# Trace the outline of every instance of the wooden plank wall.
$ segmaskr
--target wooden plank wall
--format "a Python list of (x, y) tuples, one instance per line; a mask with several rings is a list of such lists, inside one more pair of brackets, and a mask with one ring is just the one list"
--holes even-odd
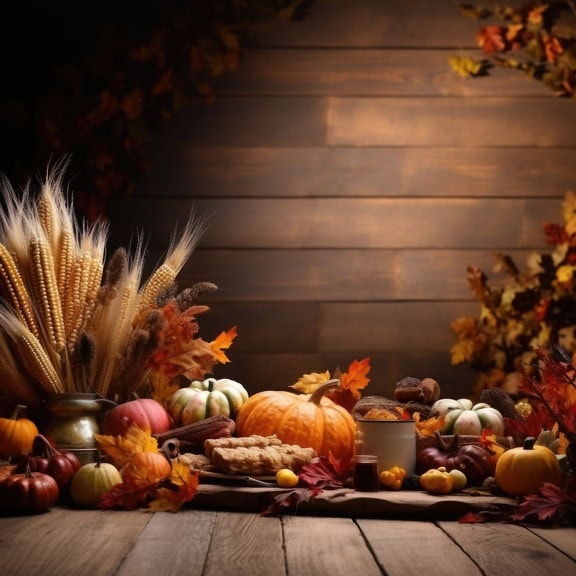
[(181, 276), (182, 287), (204, 279), (215, 282), (222, 289), (207, 301), (212, 310), (200, 319), (201, 335), (208, 339), (236, 324), (239, 335), (230, 352), (231, 363), (217, 368), (216, 375), (234, 377), (251, 391), (289, 386), (304, 373), (346, 368), (351, 360), (372, 357), (370, 393), (391, 395), (396, 381), (405, 376), (436, 377), (445, 396), (471, 395), (473, 376), (467, 369), (450, 367), (451, 321), (462, 314), (479, 311), (465, 280), (466, 265), (475, 263), (490, 273), (496, 249), (522, 259), (534, 248), (546, 248), (541, 226), (546, 220), (561, 221), (560, 199), (573, 186), (576, 139), (576, 108), (573, 101), (555, 98), (544, 86), (506, 70), (496, 69), (488, 79), (461, 79), (449, 69), (448, 58), (459, 53), (479, 55), (473, 39), (481, 24), (460, 15), (453, 0), (319, 0), (304, 23), (265, 23), (256, 29), (240, 69), (215, 80), (216, 100), (210, 105), (198, 100), (168, 124), (155, 143), (153, 171), (128, 201), (119, 201), (112, 211), (112, 237), (126, 244), (137, 227), (145, 232), (154, 259), (165, 248), (177, 222), (182, 223), (191, 209), (211, 216), (211, 226)]

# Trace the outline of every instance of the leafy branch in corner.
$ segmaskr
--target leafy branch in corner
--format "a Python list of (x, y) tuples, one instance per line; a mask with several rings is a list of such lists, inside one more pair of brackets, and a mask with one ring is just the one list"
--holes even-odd
[(481, 20), (491, 20), (476, 34), (476, 43), (485, 55), (481, 60), (467, 57), (452, 57), (449, 62), (453, 70), (461, 76), (483, 76), (489, 74), (489, 69), (495, 66), (514, 69), (536, 80), (540, 81), (559, 96), (574, 97), (576, 89), (576, 9), (573, 1), (559, 2), (529, 2), (519, 7), (500, 5), (492, 9), (472, 4), (459, 4), (461, 15)]

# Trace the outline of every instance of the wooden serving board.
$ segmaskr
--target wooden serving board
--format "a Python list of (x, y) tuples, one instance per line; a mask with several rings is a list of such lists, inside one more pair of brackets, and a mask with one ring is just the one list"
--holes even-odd
[[(516, 499), (479, 493), (456, 493), (439, 497), (422, 491), (413, 490), (365, 492), (358, 492), (348, 488), (332, 490), (326, 490), (321, 494), (307, 502), (301, 502), (296, 510), (288, 508), (286, 513), (334, 516), (396, 518), (457, 519), (468, 512), (493, 511), (510, 511), (516, 506)], [(201, 482), (196, 496), (191, 502), (192, 508), (252, 512), (260, 512), (272, 503), (275, 497), (291, 490), (274, 487), (203, 483)]]

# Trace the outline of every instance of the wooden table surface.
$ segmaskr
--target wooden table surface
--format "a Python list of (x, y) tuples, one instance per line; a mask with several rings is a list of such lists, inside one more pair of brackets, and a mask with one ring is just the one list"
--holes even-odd
[(405, 520), (320, 516), (294, 514), (266, 518), (257, 513), (194, 509), (188, 508), (177, 513), (168, 512), (79, 510), (56, 507), (43, 514), (25, 517), (0, 517), (0, 572), (1, 576), (132, 575), (274, 576), (359, 575), (421, 576), (431, 573), (447, 576), (501, 576), (567, 576), (576, 574), (576, 528), (543, 528), (504, 523), (462, 524), (455, 521)]

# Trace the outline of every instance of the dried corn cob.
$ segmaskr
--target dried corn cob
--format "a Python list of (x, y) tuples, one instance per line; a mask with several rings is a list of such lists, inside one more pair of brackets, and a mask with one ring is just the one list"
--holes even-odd
[(37, 338), (21, 324), (19, 328), (14, 325), (14, 332), (10, 334), (14, 341), (17, 354), (27, 374), (31, 376), (41, 387), (45, 392), (52, 393), (61, 393), (65, 391), (59, 376), (47, 353)]
[(38, 327), (36, 321), (32, 308), (30, 296), (25, 286), (19, 270), (11, 254), (3, 244), (0, 244), (0, 283), (12, 307), (27, 327), (35, 336), (39, 335)]
[(172, 242), (167, 255), (162, 265), (156, 269), (147, 281), (141, 291), (139, 310), (144, 310), (152, 306), (156, 303), (156, 299), (175, 281), (176, 277), (190, 256), (205, 228), (205, 224), (202, 220), (194, 224), (189, 223), (176, 243)]
[(61, 232), (58, 242), (56, 273), (57, 277), (57, 287), (61, 302), (61, 307), (64, 308), (66, 299), (70, 289), (70, 283), (72, 275), (76, 249), (73, 231), (66, 229)]
[(230, 437), (235, 429), (235, 421), (223, 415), (215, 415), (203, 420), (184, 426), (170, 430), (164, 433), (154, 435), (160, 444), (165, 441), (173, 438), (193, 444), (202, 445), (205, 440), (226, 437)]
[(49, 345), (57, 352), (61, 352), (65, 345), (65, 337), (63, 316), (57, 286), (54, 265), (49, 246), (45, 239), (36, 237), (31, 239), (29, 243), (29, 251), (31, 268), (30, 272), (32, 280), (35, 299), (40, 319), (43, 325)]

